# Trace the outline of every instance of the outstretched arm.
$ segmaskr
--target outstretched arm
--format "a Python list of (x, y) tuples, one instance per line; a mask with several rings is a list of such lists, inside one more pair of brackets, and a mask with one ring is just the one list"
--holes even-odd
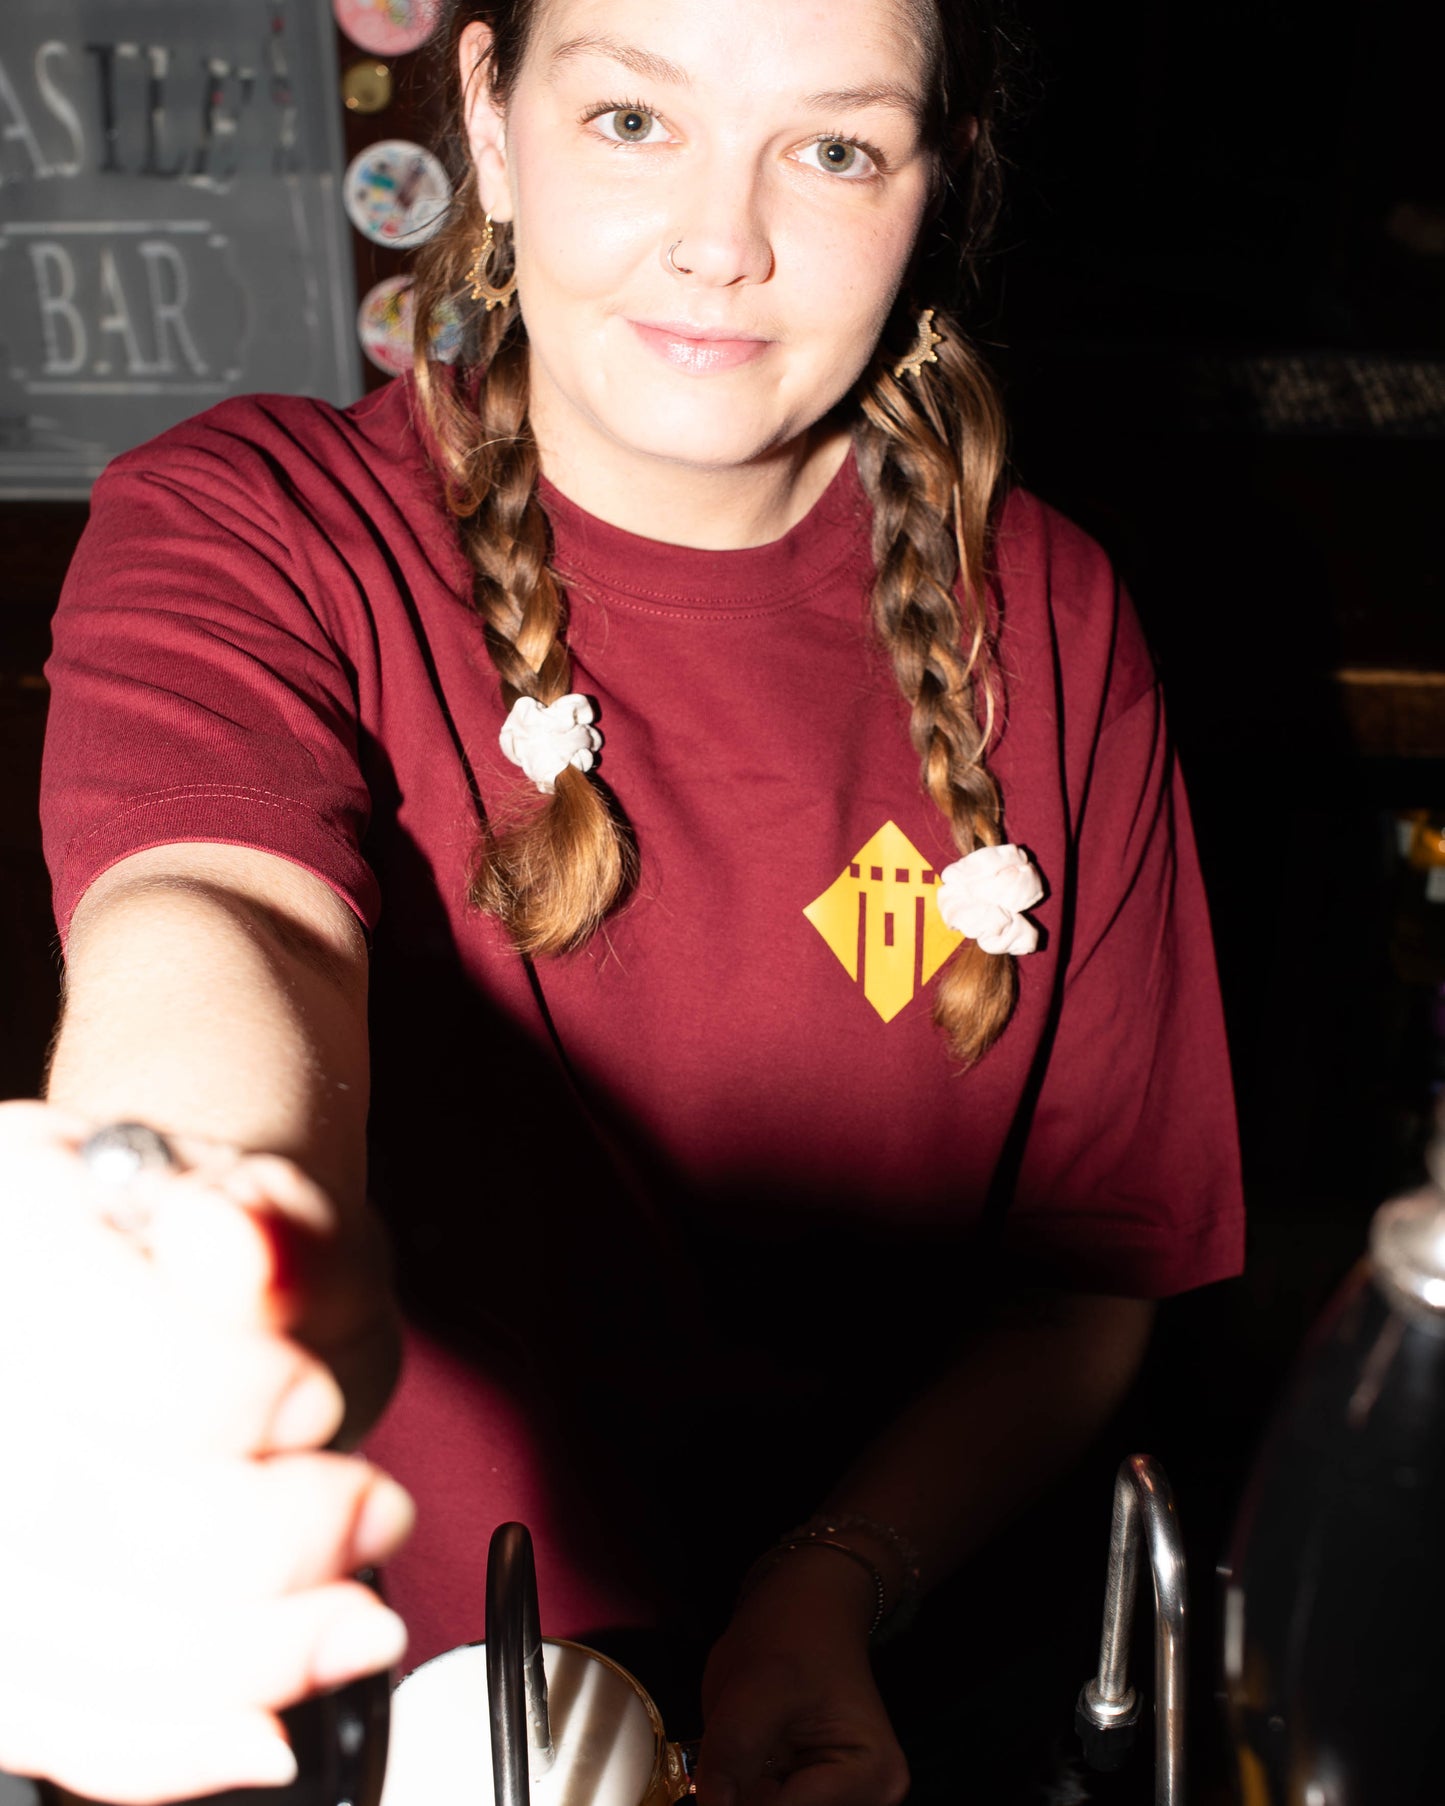
[(329, 1364), (347, 1400), (344, 1440), (349, 1444), (377, 1417), (395, 1378), (400, 1340), (385, 1281), (386, 1263), (380, 1230), (365, 1202), (365, 1124), (368, 1101), (367, 958), (361, 926), (328, 886), (298, 866), (273, 855), (225, 845), (188, 844), (162, 847), (130, 857), (95, 881), (76, 911), (68, 942), (66, 1005), (50, 1074), (49, 1101), (92, 1122), (139, 1120), (167, 1133), (286, 1158), (323, 1194), (292, 1184), (291, 1200), (266, 1213), (301, 1311), (288, 1330)]
[[(231, 847), (175, 846), (131, 857), (96, 882), (78, 909), (70, 938), (67, 1010), (53, 1066), (50, 1102), (0, 1105), (0, 1431), (20, 1482), (0, 1494), (0, 1592), (7, 1606), (0, 1653), (0, 1769), (43, 1776), (88, 1797), (145, 1803), (286, 1778), (295, 1772), (276, 1711), (309, 1693), (391, 1665), (405, 1645), (402, 1623), (351, 1575), (388, 1559), (407, 1535), (413, 1510), (403, 1491), (343, 1447), (379, 1412), (396, 1371), (398, 1338), (380, 1234), (364, 1203), (363, 1131), (366, 1107), (365, 950), (357, 925), (321, 882), (283, 860)], [(174, 1141), (179, 1170), (139, 1175), (126, 1198), (144, 1229), (109, 1220), (106, 1194), (79, 1156), (83, 1140), (104, 1121), (147, 1121)]]
[[(1116, 1410), (1138, 1371), (1149, 1338), (1154, 1306), (1144, 1301), (1033, 1290), (1009, 1296), (952, 1367), (870, 1447), (825, 1503), (830, 1516), (866, 1519), (898, 1530), (916, 1547), (923, 1589), (940, 1580), (1078, 1458)], [(867, 1637), (877, 1603), (867, 1568), (827, 1548), (803, 1547), (764, 1567), (745, 1593), (709, 1661), (704, 1691), (703, 1806), (727, 1806), (781, 1775), (784, 1806), (893, 1806), (907, 1791), (907, 1769), (871, 1677)], [(864, 1554), (884, 1578), (886, 1611), (904, 1588), (903, 1562), (893, 1540), (854, 1526), (841, 1538)]]

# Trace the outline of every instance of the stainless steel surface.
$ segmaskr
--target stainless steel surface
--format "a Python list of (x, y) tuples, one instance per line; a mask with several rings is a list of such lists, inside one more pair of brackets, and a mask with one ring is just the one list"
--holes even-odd
[(532, 1540), (526, 1528), (517, 1522), (498, 1526), (489, 1545), (486, 1594), (487, 1679), (496, 1806), (529, 1806), (531, 1773), (544, 1773), (551, 1767), (555, 1753), (551, 1736)]
[(1434, 1182), (1384, 1205), (1375, 1213), (1370, 1232), (1370, 1256), (1375, 1277), (1391, 1304), (1418, 1320), (1445, 1322), (1445, 1136), (1437, 1136), (1426, 1158)]
[(1148, 1554), (1153, 1582), (1155, 1631), (1156, 1806), (1185, 1806), (1185, 1564), (1176, 1508), (1169, 1482), (1153, 1457), (1137, 1454), (1123, 1461), (1116, 1476), (1105, 1603), (1098, 1672), (1082, 1691), (1078, 1708), (1102, 1731), (1127, 1721), (1134, 1711), (1137, 1697), (1128, 1683), (1129, 1648), (1141, 1541)]

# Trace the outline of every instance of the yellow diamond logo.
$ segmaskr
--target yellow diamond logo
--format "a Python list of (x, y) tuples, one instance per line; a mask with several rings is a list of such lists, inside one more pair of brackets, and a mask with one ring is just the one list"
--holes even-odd
[(891, 1021), (935, 974), (964, 937), (945, 926), (936, 906), (938, 875), (891, 820), (871, 838), (828, 888), (803, 911), (884, 1022)]

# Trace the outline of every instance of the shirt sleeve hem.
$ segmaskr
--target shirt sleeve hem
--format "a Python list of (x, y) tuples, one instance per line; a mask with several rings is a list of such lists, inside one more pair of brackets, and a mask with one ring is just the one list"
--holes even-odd
[(129, 799), (69, 842), (55, 863), (53, 887), (55, 915), (63, 948), (75, 909), (84, 893), (102, 874), (127, 857), (159, 846), (190, 842), (241, 846), (285, 858), (325, 882), (356, 915), (369, 934), (374, 931), (381, 907), (377, 879), (356, 847), (304, 803), (251, 787), (189, 783)]
[(1011, 1273), (1028, 1283), (1047, 1284), (1061, 1289), (1159, 1300), (1240, 1275), (1244, 1267), (1244, 1226), (1242, 1217), (1212, 1218), (1170, 1233), (1167, 1238), (1120, 1236), (1117, 1226), (1096, 1217), (1076, 1223), (1073, 1236), (1005, 1229), (1004, 1254)]

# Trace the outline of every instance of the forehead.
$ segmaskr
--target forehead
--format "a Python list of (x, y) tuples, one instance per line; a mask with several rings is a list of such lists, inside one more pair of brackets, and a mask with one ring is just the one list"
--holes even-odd
[(548, 77), (591, 55), (607, 54), (618, 46), (647, 53), (700, 87), (839, 91), (887, 82), (906, 82), (924, 96), (933, 57), (932, 0), (543, 0), (526, 57), (532, 71)]

